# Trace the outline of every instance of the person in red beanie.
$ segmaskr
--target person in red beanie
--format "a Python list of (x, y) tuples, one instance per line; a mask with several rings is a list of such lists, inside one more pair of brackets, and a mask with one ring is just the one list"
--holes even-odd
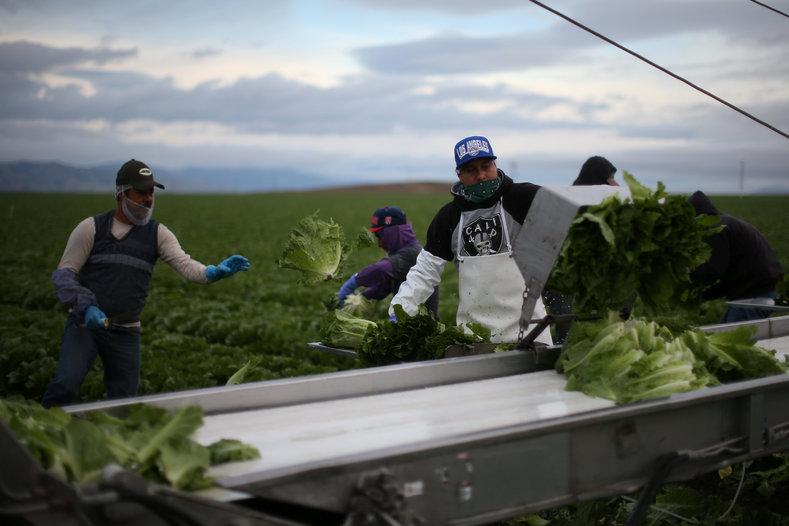
[[(360, 287), (367, 287), (360, 293), (366, 298), (372, 300), (380, 300), (397, 293), (401, 284), (406, 278), (408, 272), (415, 263), (422, 246), (417, 239), (412, 226), (402, 209), (394, 206), (377, 208), (372, 217), (370, 231), (377, 235), (379, 247), (387, 252), (387, 257), (362, 269), (345, 282), (337, 294), (342, 307), (347, 296)], [(437, 285), (424, 303), (436, 320), (440, 320), (439, 311), (439, 289)]]

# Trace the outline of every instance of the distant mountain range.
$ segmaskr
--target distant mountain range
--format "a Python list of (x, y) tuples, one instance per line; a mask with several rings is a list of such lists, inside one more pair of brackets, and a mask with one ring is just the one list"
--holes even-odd
[[(315, 189), (358, 184), (358, 182), (343, 181), (295, 171), (225, 168), (210, 169), (202, 168), (189, 168), (181, 170), (156, 170), (155, 177), (170, 191), (181, 193), (237, 193), (287, 191)], [(89, 167), (78, 167), (56, 162), (13, 162), (0, 164), (0, 192), (81, 193), (105, 192), (113, 189), (116, 173), (123, 162)]]

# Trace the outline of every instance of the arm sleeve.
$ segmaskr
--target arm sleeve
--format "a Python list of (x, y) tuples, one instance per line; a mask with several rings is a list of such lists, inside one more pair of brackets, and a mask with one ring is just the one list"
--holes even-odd
[(58, 266), (51, 276), (55, 289), (55, 296), (62, 303), (66, 305), (78, 316), (84, 316), (85, 309), (92, 304), (98, 306), (98, 300), (94, 293), (80, 283), (78, 277), (79, 272), (87, 260), (93, 247), (95, 232), (94, 218), (90, 217), (85, 219), (76, 226), (70, 235)]
[(187, 280), (194, 283), (206, 284), (211, 282), (206, 275), (206, 265), (192, 258), (189, 254), (185, 253), (176, 237), (167, 227), (160, 223), (158, 229), (158, 245), (159, 257)]
[(391, 281), (393, 277), (393, 267), (389, 259), (383, 259), (378, 262), (368, 266), (357, 273), (357, 283), (362, 286), (367, 287), (362, 293), (365, 298), (373, 300), (379, 300), (384, 298), (392, 292), (391, 287)]
[(714, 285), (705, 290), (702, 299), (708, 300), (717, 298), (725, 295), (725, 292), (720, 284), (716, 284), (717, 281), (723, 278), (730, 263), (730, 253), (731, 249), (728, 237), (728, 231), (724, 230), (706, 238), (705, 240), (709, 245), (711, 249), (711, 254), (709, 259), (691, 271), (691, 279), (693, 283), (704, 286)]
[(75, 274), (79, 273), (82, 267), (87, 261), (90, 254), (93, 248), (95, 233), (95, 223), (93, 217), (89, 217), (80, 222), (74, 229), (70, 235), (60, 261), (57, 268), (60, 269), (69, 269)]
[(60, 302), (70, 307), (71, 311), (82, 318), (86, 309), (92, 305), (98, 306), (98, 300), (94, 293), (80, 284), (77, 274), (69, 269), (64, 268), (55, 270), (52, 275), (52, 281), (55, 287), (55, 295)]
[(405, 282), (400, 285), (398, 292), (392, 300), (389, 309), (389, 316), (394, 315), (394, 305), (398, 304), (402, 306), (406, 313), (412, 316), (418, 312), (418, 306), (424, 303), (433, 293), (436, 286), (440, 283), (442, 274), (446, 265), (447, 261), (423, 249), (420, 252), (414, 265), (409, 271)]
[(454, 257), (452, 246), (453, 233), (459, 222), (461, 214), (461, 210), (451, 202), (442, 207), (433, 219), (428, 228), (426, 240), (424, 247), (430, 254), (441, 258), (446, 261), (452, 261)]

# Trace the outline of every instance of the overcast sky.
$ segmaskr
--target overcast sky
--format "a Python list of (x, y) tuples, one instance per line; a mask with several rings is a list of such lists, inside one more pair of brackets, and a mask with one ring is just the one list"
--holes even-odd
[[(215, 167), (295, 168), (303, 172), (370, 183), (425, 180), (455, 182), (452, 148), (465, 135), (485, 135), (490, 139), (501, 168), (517, 180), (543, 184), (571, 184), (585, 158), (600, 154), (627, 171), (652, 189), (661, 180), (671, 192), (738, 193), (744, 173), (744, 192), (779, 190), (789, 194), (789, 139), (527, 0), (301, 0), (283, 1), (123, 0), (0, 0), (0, 161), (60, 161), (84, 167), (136, 157), (154, 168)], [(789, 18), (748, 0), (556, 0), (549, 6), (789, 135)], [(766, 0), (766, 4), (788, 13), (789, 0)]]

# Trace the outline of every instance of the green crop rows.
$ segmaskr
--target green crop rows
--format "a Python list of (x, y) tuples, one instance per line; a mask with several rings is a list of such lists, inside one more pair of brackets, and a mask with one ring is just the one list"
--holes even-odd
[[(298, 220), (318, 210), (321, 218), (336, 220), (350, 237), (368, 222), (374, 208), (394, 204), (405, 209), (421, 241), (434, 212), (447, 200), (448, 194), (387, 194), (371, 192), (348, 194), (305, 193), (202, 196), (157, 194), (155, 216), (177, 235), (187, 253), (207, 264), (214, 264), (235, 253), (246, 255), (252, 264), (249, 271), (208, 286), (190, 284), (163, 262), (157, 263), (143, 320), (143, 356), (140, 395), (220, 385), (252, 357), (262, 357), (247, 381), (315, 374), (355, 367), (348, 359), (309, 350), (305, 344), (316, 339), (324, 311), (321, 300), (338, 289), (343, 280), (307, 287), (296, 284), (298, 273), (276, 266), (288, 233)], [(0, 194), (0, 224), (2, 244), (0, 272), (0, 396), (39, 399), (55, 368), (66, 311), (55, 299), (50, 277), (59, 260), (71, 229), (83, 218), (114, 207), (112, 195), (76, 195)], [(784, 268), (789, 268), (789, 236), (781, 225), (787, 198), (783, 196), (715, 197), (717, 206), (749, 221), (762, 230), (780, 256)], [(441, 292), (441, 318), (446, 321), (454, 320), (457, 297), (457, 276), (452, 265), (447, 266)], [(376, 247), (362, 249), (353, 254), (342, 278), (385, 255)], [(81, 400), (97, 400), (104, 395), (99, 362), (83, 386)]]

